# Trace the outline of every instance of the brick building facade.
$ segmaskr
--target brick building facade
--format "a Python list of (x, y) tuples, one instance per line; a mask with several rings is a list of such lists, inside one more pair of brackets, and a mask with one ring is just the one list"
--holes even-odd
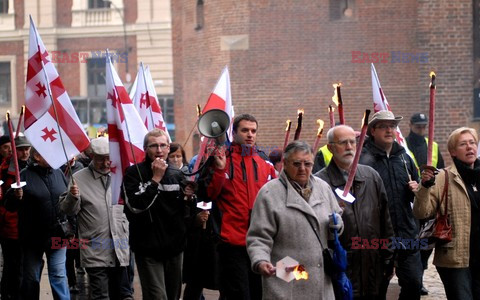
[[(434, 70), (437, 74), (436, 123), (435, 138), (446, 155), (446, 138), (453, 129), (462, 126), (479, 127), (474, 120), (473, 89), (478, 86), (478, 75), (474, 71), (474, 55), (474, 27), (479, 30), (473, 8), (478, 9), (478, 1), (418, 0), (393, 1), (381, 0), (297, 0), (253, 0), (249, 1), (199, 0), (171, 0), (172, 12), (173, 55), (177, 140), (184, 141), (196, 119), (195, 103), (204, 105), (223, 67), (228, 64), (230, 71), (233, 105), (237, 114), (248, 112), (254, 114), (259, 120), (259, 144), (267, 147), (283, 145), (285, 121), (291, 119), (295, 125), (297, 107), (306, 109), (301, 138), (313, 143), (317, 128), (316, 119), (320, 118), (328, 122), (328, 109), (333, 93), (332, 83), (341, 81), (346, 123), (358, 130), (365, 108), (372, 108), (370, 64), (363, 54), (383, 54), (387, 61), (375, 63), (381, 84), (394, 113), (406, 117), (400, 126), (404, 135), (408, 134), (408, 121), (411, 114), (417, 112), (428, 113), (429, 85), (429, 71)], [(191, 139), (187, 144), (189, 151), (194, 146)], [(358, 52), (363, 53), (358, 60)]]
[(170, 124), (170, 129), (174, 131), (173, 114), (173, 78), (172, 65), (170, 4), (168, 0), (155, 1), (143, 0), (47, 0), (43, 1), (23, 0), (0, 0), (0, 77), (5, 80), (0, 82), (0, 115), (4, 115), (9, 109), (15, 117), (24, 103), (25, 80), (28, 54), (29, 25), (29, 14), (33, 18), (51, 59), (55, 64), (66, 89), (73, 101), (82, 122), (87, 126), (105, 123), (105, 61), (102, 57), (106, 49), (119, 55), (114, 63), (118, 73), (127, 88), (131, 85), (137, 72), (138, 63), (142, 61), (149, 66), (155, 83), (155, 87), (164, 108), (170, 115), (165, 117)]

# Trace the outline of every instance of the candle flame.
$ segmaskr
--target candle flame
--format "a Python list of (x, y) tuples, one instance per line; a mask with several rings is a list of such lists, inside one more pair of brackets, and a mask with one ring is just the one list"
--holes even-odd
[(332, 96), (332, 100), (335, 104), (337, 107), (339, 104), (338, 94), (337, 91), (337, 87), (341, 87), (342, 84), (340, 82), (338, 83), (334, 83), (333, 85), (334, 91), (334, 95)]
[(304, 114), (304, 110), (302, 107), (301, 109), (297, 109), (297, 114)]
[(302, 279), (307, 280), (309, 276), (305, 269), (306, 268), (302, 265), (297, 265), (294, 270), (293, 273), (295, 277), (296, 280), (298, 280)]
[(287, 122), (286, 131), (289, 131), (291, 127), (292, 122), (290, 121), (292, 120), (288, 120), (287, 119), (286, 124)]
[(324, 123), (324, 121), (320, 119), (316, 119), (318, 120), (316, 121), (319, 126), (317, 133), (317, 136), (321, 135), (323, 131)]

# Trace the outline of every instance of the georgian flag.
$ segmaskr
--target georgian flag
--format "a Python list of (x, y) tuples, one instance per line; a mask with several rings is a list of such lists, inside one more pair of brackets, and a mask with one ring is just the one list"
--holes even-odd
[(132, 101), (147, 129), (149, 131), (155, 128), (161, 129), (167, 133), (169, 142), (172, 142), (166, 126), (156, 93), (151, 75), (148, 66), (144, 67), (143, 63), (140, 63), (140, 67), (135, 80), (135, 92), (132, 88), (131, 97)]
[(111, 180), (112, 204), (122, 203), (120, 199), (120, 194), (124, 173), (127, 167), (134, 164), (139, 163), (144, 159), (143, 141), (146, 134), (147, 130), (132, 102), (128, 94), (112, 64), (107, 49), (106, 64), (106, 72), (107, 104), (106, 102), (111, 168)]
[[(373, 104), (375, 113), (379, 111), (384, 110), (392, 111), (385, 95), (381, 87), (373, 62), (371, 65), (372, 88), (373, 96)], [(411, 156), (411, 152), (409, 150), (404, 137), (401, 132), (399, 127), (397, 125), (396, 134), (396, 139), (399, 144), (404, 147), (407, 153)]]
[(89, 140), (78, 117), (54, 65), (50, 60), (48, 53), (38, 33), (33, 20), (30, 15), (30, 28), (28, 61), (25, 98), (25, 135), (31, 143), (54, 170), (58, 168), (87, 148), (89, 144)]

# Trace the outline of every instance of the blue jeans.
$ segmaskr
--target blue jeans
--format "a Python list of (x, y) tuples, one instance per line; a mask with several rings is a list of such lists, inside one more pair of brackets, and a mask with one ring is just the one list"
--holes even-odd
[(43, 254), (45, 253), (47, 260), (48, 270), (48, 274), (54, 300), (60, 299), (58, 300), (70, 299), (70, 294), (66, 274), (66, 269), (65, 265), (66, 259), (66, 248), (56, 249), (40, 249), (29, 246), (25, 246), (23, 249), (24, 258), (23, 265), (23, 278), (21, 292), (22, 299), (39, 299), (40, 289), (40, 281), (44, 263), (43, 260)]
[(473, 267), (469, 268), (452, 268), (436, 267), (441, 279), (445, 289), (446, 295), (449, 300), (469, 300), (473, 299), (478, 300), (480, 299), (480, 271), (476, 268)]

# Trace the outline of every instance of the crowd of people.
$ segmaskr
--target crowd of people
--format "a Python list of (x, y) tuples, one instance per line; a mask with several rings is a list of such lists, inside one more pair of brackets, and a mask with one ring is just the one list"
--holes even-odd
[[(68, 299), (76, 291), (74, 256), (79, 254), (78, 266), (86, 271), (89, 284), (89, 299), (134, 299), (133, 279), (135, 266), (138, 271), (143, 299), (194, 300), (204, 299), (203, 288), (219, 290), (219, 299), (339, 299), (340, 293), (326, 253), (336, 232), (347, 256), (346, 276), (351, 280), (353, 299), (385, 299), (390, 281), (396, 274), (400, 288), (399, 299), (415, 300), (428, 293), (421, 280), (431, 251), (418, 242), (420, 226), (446, 210), (452, 229), (451, 242), (436, 245), (433, 262), (440, 276), (448, 299), (480, 299), (480, 249), (480, 161), (477, 157), (478, 135), (475, 129), (466, 127), (456, 129), (450, 135), (446, 146), (452, 162), (447, 168), (437, 143), (433, 143), (432, 166), (427, 166), (426, 114), (412, 115), (405, 147), (396, 141), (396, 129), (403, 118), (388, 111), (378, 111), (370, 120), (363, 149), (357, 149), (359, 133), (347, 125), (338, 125), (328, 130), (326, 144), (315, 153), (307, 142), (296, 140), (267, 154), (256, 147), (259, 124), (254, 116), (246, 114), (237, 115), (232, 123), (232, 143), (213, 143), (201, 160), (199, 171), (194, 174), (180, 143), (170, 142), (167, 134), (158, 128), (148, 132), (144, 138), (145, 160), (126, 168), (119, 202), (112, 202), (111, 174), (108, 137), (91, 139), (89, 149), (60, 169), (53, 169), (22, 133), (15, 138), (16, 149), (12, 149), (9, 136), (0, 136), (0, 178), (3, 182), (0, 191), (0, 236), (4, 265), (0, 288), (1, 299), (39, 299), (41, 274), (46, 260), (53, 299)], [(300, 267), (308, 274), (308, 279), (291, 282), (280, 278)], [(344, 189), (352, 172), (351, 201), (334, 192)], [(12, 152), (16, 150), (21, 181), (27, 184), (18, 186)], [(297, 261), (299, 265), (285, 266), (278, 264), (287, 257)], [(357, 155), (360, 163), (354, 170), (354, 159)]]

